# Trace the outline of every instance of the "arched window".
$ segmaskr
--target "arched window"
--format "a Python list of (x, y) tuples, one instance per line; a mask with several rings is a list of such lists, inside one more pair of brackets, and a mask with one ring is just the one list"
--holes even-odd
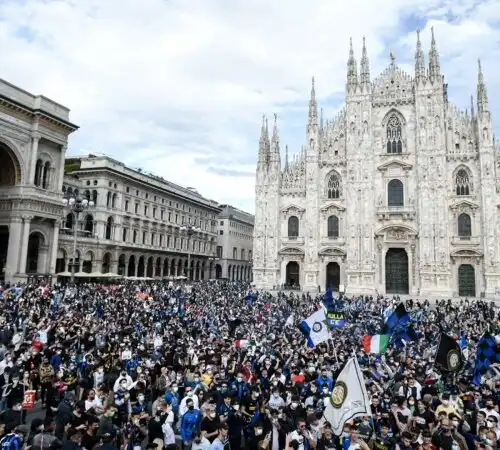
[(327, 193), (326, 191), (327, 198), (332, 199), (339, 199), (341, 196), (341, 182), (340, 178), (338, 174), (334, 172), (329, 175), (327, 183)]
[(74, 193), (75, 197), (78, 197), (79, 193), (79, 191), (76, 187), (74, 190)]
[(112, 208), (116, 208), (117, 202), (117, 195), (115, 192), (112, 196)]
[(48, 162), (47, 161), (44, 165), (43, 169), (42, 182), (42, 186), (44, 189), (48, 189), (49, 188), (50, 180), (50, 163)]
[(93, 190), (92, 193), (92, 199), (94, 203), (94, 205), (97, 205), (97, 200), (98, 194), (96, 190)]
[(35, 172), (34, 183), (36, 186), (40, 186), (41, 184), (43, 168), (43, 163), (41, 159), (37, 160), (36, 165)]
[(329, 238), (338, 238), (339, 236), (339, 220), (337, 216), (333, 215), (328, 217), (327, 224), (327, 234)]
[(456, 195), (462, 196), (465, 195), (470, 195), (471, 190), (470, 186), (470, 182), (469, 175), (465, 169), (461, 169), (457, 172), (455, 181), (456, 183)]
[(109, 192), (107, 194), (107, 203), (106, 201), (107, 208), (110, 208), (111, 206), (112, 198), (112, 194), (113, 193)]
[(458, 233), (459, 237), (471, 237), (471, 219), (469, 215), (465, 213), (463, 213), (458, 216)]
[(93, 233), (94, 225), (94, 220), (92, 215), (90, 214), (88, 214), (85, 219), (84, 228), (85, 231), (89, 233)]
[(86, 190), (83, 195), (83, 197), (89, 201), (91, 200), (91, 198), (90, 191), (88, 190)]
[(109, 217), (106, 224), (105, 239), (109, 239), (108, 240), (112, 239), (113, 220), (113, 218), (111, 217)]
[(392, 179), (388, 184), (388, 207), (399, 207), (404, 206), (404, 190), (403, 183), (398, 179)]
[(387, 141), (386, 145), (387, 149), (387, 153), (395, 154), (398, 153), (402, 153), (402, 127), (400, 119), (394, 114), (389, 117), (386, 128), (387, 134)]
[(288, 237), (296, 238), (299, 234), (299, 219), (295, 216), (291, 216), (288, 220)]
[(71, 229), (73, 229), (74, 219), (73, 213), (69, 213), (66, 217), (64, 225), (64, 228)]

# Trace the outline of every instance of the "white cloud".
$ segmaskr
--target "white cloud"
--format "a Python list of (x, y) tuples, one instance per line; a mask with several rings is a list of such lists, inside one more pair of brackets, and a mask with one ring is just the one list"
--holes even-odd
[(349, 35), (354, 37), (356, 57), (360, 55), (361, 37), (366, 36), (373, 77), (387, 64), (389, 48), (395, 49), (398, 61), (411, 67), (415, 43), (415, 29), (420, 25), (425, 48), (429, 45), (430, 26), (434, 25), (451, 98), (462, 107), (468, 105), (470, 93), (475, 92), (477, 56), (482, 58), (494, 117), (500, 117), (500, 85), (495, 76), (499, 69), (500, 37), (498, 0), (477, 1), (473, 0), (352, 0), (348, 1), (266, 0), (84, 0), (4, 0), (0, 9), (0, 76), (34, 93), (42, 93), (71, 108), (71, 119), (82, 127), (71, 139), (71, 153), (102, 152), (181, 184), (195, 187), (205, 196), (253, 211), (253, 178), (235, 175), (254, 171), (261, 113), (277, 111), (281, 118), (282, 144), (289, 143), (291, 152), (303, 143), (311, 74), (316, 76), (318, 97), (328, 114), (338, 109), (344, 88)]

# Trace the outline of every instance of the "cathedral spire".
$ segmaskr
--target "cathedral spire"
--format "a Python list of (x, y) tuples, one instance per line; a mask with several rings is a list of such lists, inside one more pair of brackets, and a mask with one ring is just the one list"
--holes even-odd
[(350, 46), (349, 57), (347, 65), (348, 70), (347, 73), (347, 91), (356, 86), (357, 86), (358, 82), (357, 64), (354, 57), (354, 53), (352, 43), (352, 38), (350, 38)]
[(471, 119), (474, 120), (475, 116), (474, 103), (473, 95), (471, 93), (470, 100), (471, 115)]
[(487, 91), (482, 70), (481, 61), (482, 60), (478, 59), (478, 74), (477, 93), (477, 97), (478, 113), (482, 113), (488, 111), (488, 100)]
[(261, 132), (259, 142), (259, 151), (258, 162), (261, 163), (265, 162), (267, 160), (266, 151), (266, 140), (265, 135), (266, 131), (265, 124), (266, 119), (264, 114), (262, 118)]
[(277, 122), (277, 115), (275, 112), (274, 117), (273, 129), (271, 143), (270, 157), (270, 161), (275, 162), (280, 161), (280, 143)]
[(426, 76), (425, 73), (425, 58), (420, 38), (420, 31), (418, 28), (417, 33), (417, 42), (415, 56), (415, 78), (418, 84), (424, 81)]
[(324, 121), (323, 112), (323, 108), (321, 108), (320, 111), (320, 119), (319, 128), (320, 134), (323, 134), (324, 132)]
[(360, 66), (360, 78), (361, 86), (366, 89), (370, 86), (370, 73), (369, 60), (367, 55), (366, 42), (365, 37), (363, 37), (363, 41), (362, 56)]
[(287, 171), (289, 167), (289, 158), (288, 149), (288, 145), (285, 145), (285, 161), (284, 170)]
[(315, 79), (313, 75), (312, 79), (312, 83), (310, 96), (309, 107), (309, 125), (317, 125), (317, 105), (315, 89)]
[(431, 48), (429, 54), (429, 77), (432, 82), (441, 82), (440, 66), (440, 62), (439, 55), (437, 50), (435, 37), (434, 32), (434, 27), (431, 27)]

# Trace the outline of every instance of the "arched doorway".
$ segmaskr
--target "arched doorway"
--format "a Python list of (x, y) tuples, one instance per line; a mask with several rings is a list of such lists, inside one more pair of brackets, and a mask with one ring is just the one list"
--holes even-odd
[(125, 275), (126, 265), (126, 256), (123, 254), (119, 256), (118, 263), (118, 274), (123, 276)]
[(390, 248), (387, 252), (385, 258), (385, 275), (386, 293), (399, 294), (409, 294), (408, 256), (404, 248)]
[(82, 271), (86, 273), (91, 273), (92, 271), (92, 265), (94, 258), (94, 256), (92, 252), (90, 250), (84, 257), (84, 259), (82, 265)]
[(334, 262), (329, 262), (326, 267), (326, 289), (331, 285), (332, 290), (338, 292), (340, 284), (340, 267), (338, 263)]
[(160, 257), (158, 257), (156, 261), (155, 272), (155, 277), (161, 277), (162, 275), (162, 262)]
[(176, 260), (174, 258), (171, 262), (170, 267), (170, 275), (175, 277), (178, 264)]
[(27, 253), (26, 268), (26, 273), (38, 273), (39, 269), (39, 262), (41, 246), (44, 244), (44, 238), (40, 232), (34, 232), (29, 236)]
[(127, 271), (127, 276), (131, 277), (134, 276), (135, 276), (136, 263), (135, 262), (135, 256), (133, 255), (131, 255), (129, 259)]
[(65, 271), (66, 269), (66, 254), (65, 250), (60, 248), (57, 253), (56, 264), (55, 269), (56, 273), (60, 273)]
[(145, 275), (145, 265), (144, 258), (142, 255), (139, 259), (138, 263), (137, 274), (138, 277), (144, 277)]
[(0, 187), (7, 187), (14, 186), (21, 183), (21, 170), (19, 162), (15, 155), (8, 146), (1, 142), (0, 143)]
[(111, 262), (111, 254), (109, 253), (105, 253), (103, 257), (102, 264), (102, 272), (103, 274), (108, 273), (110, 272)]
[(147, 269), (146, 276), (150, 278), (154, 277), (153, 276), (153, 258), (152, 256), (148, 258), (147, 263)]
[(292, 287), (299, 287), (300, 285), (300, 267), (297, 261), (292, 261), (287, 264), (286, 269), (286, 284)]
[(476, 295), (475, 274), (475, 270), (473, 266), (469, 264), (461, 264), (458, 269), (458, 284), (459, 296), (471, 297), (475, 297)]

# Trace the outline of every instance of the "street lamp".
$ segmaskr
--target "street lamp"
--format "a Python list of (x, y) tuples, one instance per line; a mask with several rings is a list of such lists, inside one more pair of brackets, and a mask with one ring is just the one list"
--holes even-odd
[(94, 201), (83, 198), (79, 195), (71, 193), (66, 195), (63, 199), (63, 203), (65, 210), (65, 218), (68, 214), (72, 214), (73, 218), (73, 258), (71, 270), (71, 283), (74, 283), (76, 263), (77, 249), (77, 243), (78, 227), (80, 218), (80, 214), (84, 211), (94, 207)]
[(191, 270), (190, 272), (191, 266), (191, 260), (190, 262), (191, 256), (191, 248), (190, 244), (191, 238), (195, 233), (202, 231), (201, 228), (199, 228), (190, 224), (185, 224), (180, 227), (180, 231), (186, 234), (188, 238), (188, 267), (187, 276), (188, 280), (190, 280)]

